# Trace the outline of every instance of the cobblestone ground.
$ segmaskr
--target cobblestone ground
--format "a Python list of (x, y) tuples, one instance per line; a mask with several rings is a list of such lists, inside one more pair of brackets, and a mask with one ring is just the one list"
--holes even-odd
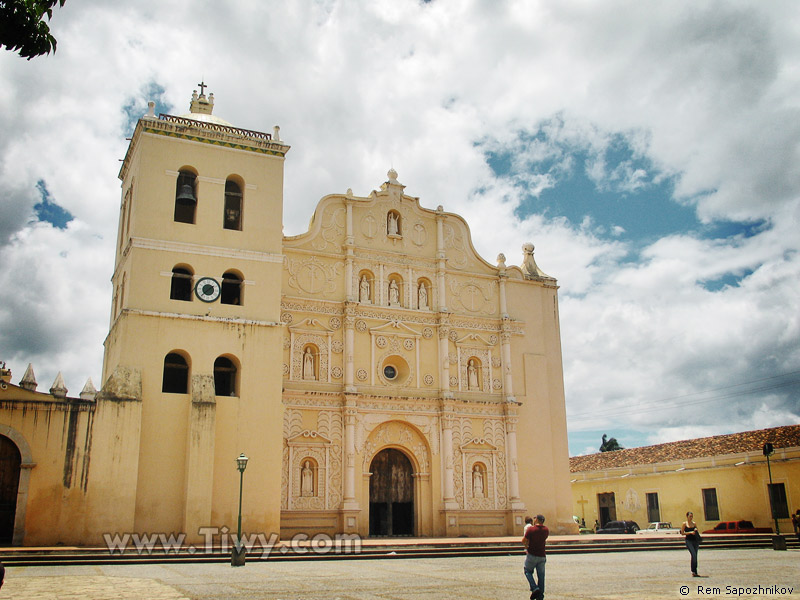
[[(132, 565), (7, 568), (6, 583), (0, 591), (0, 599), (43, 599), (232, 600), (257, 599), (344, 600), (503, 599), (528, 599), (529, 593), (522, 571), (523, 555), (483, 558), (328, 560), (260, 563), (251, 562), (237, 569), (225, 564)], [(568, 599), (715, 598), (784, 598), (800, 595), (800, 551), (777, 552), (770, 549), (746, 550), (700, 550), (700, 579), (689, 576), (689, 552), (675, 550), (593, 554), (551, 555), (547, 561), (546, 584), (548, 600)]]

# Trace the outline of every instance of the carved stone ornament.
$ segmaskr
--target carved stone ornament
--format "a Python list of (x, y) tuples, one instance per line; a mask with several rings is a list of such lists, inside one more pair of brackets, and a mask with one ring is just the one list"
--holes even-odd
[(492, 333), (489, 337), (488, 342), (489, 340), (489, 344), (493, 345), (497, 344), (498, 340), (498, 339), (497, 335), (493, 334)]
[(338, 353), (342, 353), (343, 351), (343, 345), (342, 341), (338, 340), (334, 340), (331, 344), (331, 348), (333, 352)]
[(433, 329), (429, 327), (425, 327), (422, 332), (423, 337), (426, 339), (432, 338), (433, 334)]
[(367, 379), (368, 375), (368, 371), (362, 368), (363, 369), (358, 369), (356, 375), (357, 379), (361, 381), (365, 381)]
[(367, 325), (365, 321), (360, 319), (356, 321), (356, 325), (355, 326), (357, 331), (362, 332), (366, 331), (367, 327)]
[(283, 366), (283, 374), (284, 376), (288, 376), (290, 372), (290, 369), (288, 364), (284, 363)]
[(410, 350), (409, 351), (414, 349), (414, 340), (410, 338), (406, 338), (403, 342), (403, 346), (406, 350)]
[(455, 342), (457, 341), (459, 337), (458, 333), (455, 329), (451, 329), (449, 333), (448, 337), (451, 341)]
[(289, 273), (288, 285), (292, 288), (313, 295), (328, 295), (334, 292), (342, 267), (341, 263), (332, 263), (320, 260), (317, 256), (301, 259), (285, 259), (285, 268)]
[(458, 378), (455, 376), (450, 376), (449, 381), (451, 389), (452, 388), (457, 388), (458, 386)]
[(334, 366), (331, 370), (331, 374), (333, 378), (337, 379), (341, 379), (343, 374), (342, 368), (338, 366)]
[(423, 246), (427, 240), (427, 232), (425, 226), (420, 222), (414, 223), (411, 233), (411, 239), (414, 244), (419, 247)]
[(285, 324), (291, 324), (293, 321), (293, 316), (290, 312), (285, 312), (281, 314), (281, 322)]
[(501, 364), (501, 358), (497, 356), (493, 356), (491, 360), (493, 368), (500, 368)]
[(334, 330), (338, 330), (341, 326), (341, 319), (335, 316), (330, 318), (329, 323), (330, 328)]
[(424, 380), (425, 385), (429, 386), (433, 385), (434, 381), (434, 378), (432, 374), (429, 373), (424, 375), (423, 382)]
[(378, 336), (375, 341), (377, 347), (382, 348), (386, 347), (388, 342), (387, 343), (387, 339), (383, 336)]

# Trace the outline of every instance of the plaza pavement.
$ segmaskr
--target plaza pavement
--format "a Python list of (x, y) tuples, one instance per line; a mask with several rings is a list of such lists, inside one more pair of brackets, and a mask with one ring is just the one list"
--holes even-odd
[[(250, 562), (238, 569), (222, 563), (206, 564), (189, 563), (140, 565), (8, 567), (5, 584), (0, 591), (0, 599), (206, 600), (282, 599), (345, 600), (511, 599), (528, 599), (529, 593), (522, 571), (523, 553), (508, 556), (416, 559), (400, 558)], [(700, 550), (698, 579), (689, 575), (689, 553), (683, 550), (669, 550), (611, 553), (550, 555), (547, 563), (546, 586), (548, 600), (568, 599), (749, 598), (767, 599), (790, 597), (785, 588), (794, 587), (791, 597), (800, 597), (800, 550), (778, 552), (770, 549)], [(744, 594), (733, 593), (726, 588), (752, 588), (759, 585), (766, 589)]]

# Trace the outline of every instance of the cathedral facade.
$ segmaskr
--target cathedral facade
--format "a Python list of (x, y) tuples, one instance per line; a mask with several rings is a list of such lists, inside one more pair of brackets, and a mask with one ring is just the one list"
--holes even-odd
[[(527, 512), (544, 513), (553, 532), (573, 532), (556, 280), (537, 268), (530, 243), (523, 247), (521, 266), (509, 266), (501, 253), (493, 265), (476, 254), (467, 223), (456, 214), (423, 207), (390, 170), (380, 188), (363, 197), (348, 193), (327, 195), (318, 204), (306, 234), (289, 237), (282, 235), (283, 165), (289, 148), (278, 134), (240, 129), (213, 115), (213, 95), (194, 94), (186, 116), (147, 114), (138, 122), (121, 169), (122, 193), (111, 312), (100, 391), (75, 399), (23, 389), (6, 381), (0, 412), (0, 433), (28, 445), (23, 517), (16, 525), (16, 543), (94, 543), (106, 532), (181, 532), (200, 540), (203, 528), (236, 524), (240, 477), (234, 460), (243, 452), (250, 459), (243, 476), (242, 526), (248, 532), (278, 532), (285, 539), (299, 533), (349, 533), (364, 536), (442, 536), (517, 535)], [(68, 458), (65, 440), (42, 440), (31, 412), (23, 416), (14, 394), (75, 421)], [(70, 459), (69, 486), (58, 466)], [(52, 467), (47, 473), (38, 467), (45, 454)]]

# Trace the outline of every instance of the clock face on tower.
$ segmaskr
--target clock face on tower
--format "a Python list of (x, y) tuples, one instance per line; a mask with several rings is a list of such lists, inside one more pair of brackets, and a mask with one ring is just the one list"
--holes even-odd
[(200, 300), (206, 302), (213, 302), (220, 296), (220, 284), (215, 279), (208, 277), (203, 277), (197, 281), (195, 288), (195, 293)]

